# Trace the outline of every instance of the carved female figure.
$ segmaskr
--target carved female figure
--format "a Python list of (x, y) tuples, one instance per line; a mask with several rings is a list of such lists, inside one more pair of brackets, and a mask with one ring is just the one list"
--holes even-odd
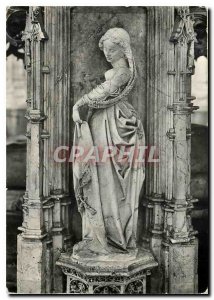
[[(125, 155), (122, 160), (117, 160), (116, 155), (109, 155), (108, 151), (108, 160), (101, 163), (90, 163), (74, 158), (73, 171), (74, 183), (74, 187), (80, 213), (81, 213), (83, 222), (83, 241), (74, 246), (73, 255), (75, 257), (103, 259), (111, 259), (112, 255), (122, 253), (120, 254), (131, 256), (136, 252), (136, 238), (138, 211), (139, 194), (144, 180), (144, 164), (130, 164), (129, 155)], [(109, 146), (112, 151), (120, 149), (124, 146), (130, 149), (139, 144), (144, 145), (144, 132), (142, 124), (134, 108), (127, 100), (127, 96), (131, 91), (134, 85), (136, 78), (136, 68), (130, 45), (130, 38), (127, 32), (121, 28), (113, 28), (108, 30), (99, 42), (99, 47), (104, 53), (107, 60), (113, 67), (105, 73), (105, 81), (80, 99), (73, 107), (73, 119), (76, 123), (74, 137), (74, 144), (88, 149), (92, 146)], [(79, 108), (84, 105), (88, 105), (89, 109), (89, 116), (88, 122), (80, 120)]]

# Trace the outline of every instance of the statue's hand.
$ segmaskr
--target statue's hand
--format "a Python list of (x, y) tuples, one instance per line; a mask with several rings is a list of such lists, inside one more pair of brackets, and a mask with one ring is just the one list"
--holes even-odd
[(73, 113), (72, 117), (74, 122), (82, 123), (82, 120), (80, 118), (79, 112), (77, 108), (75, 108), (74, 110), (73, 108)]

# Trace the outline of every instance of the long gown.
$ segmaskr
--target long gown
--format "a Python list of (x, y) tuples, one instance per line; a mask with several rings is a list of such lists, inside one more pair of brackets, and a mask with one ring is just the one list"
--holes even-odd
[[(118, 161), (116, 154), (103, 162), (95, 163), (91, 161), (87, 163), (80, 159), (74, 159), (73, 168), (74, 187), (79, 210), (82, 216), (83, 237), (83, 241), (74, 246), (73, 255), (79, 257), (92, 257), (102, 255), (107, 256), (113, 253), (129, 253), (136, 248), (136, 237), (138, 213), (139, 195), (141, 190), (145, 175), (144, 165), (128, 163), (128, 157), (124, 157), (124, 161)], [(120, 149), (121, 145), (126, 146), (129, 150), (138, 145), (145, 145), (145, 140), (143, 126), (134, 108), (126, 99), (122, 99), (119, 103), (106, 108), (98, 109), (94, 109), (92, 114), (88, 122), (85, 121), (80, 125), (76, 123), (74, 137), (74, 145), (89, 149), (96, 146), (105, 150), (105, 146), (116, 147), (115, 149)]]

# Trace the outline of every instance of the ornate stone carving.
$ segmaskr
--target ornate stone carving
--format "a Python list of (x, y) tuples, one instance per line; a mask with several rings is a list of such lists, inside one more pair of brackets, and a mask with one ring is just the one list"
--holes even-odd
[(32, 111), (31, 109), (25, 117), (33, 124), (37, 124), (42, 122), (48, 117), (43, 115), (42, 115), (40, 110), (33, 109)]
[[(147, 69), (148, 87), (148, 116), (147, 121), (148, 135), (147, 140), (149, 144), (159, 144), (160, 158), (159, 166), (155, 169), (147, 167), (147, 184), (146, 188), (147, 196), (145, 200), (145, 221), (144, 246), (152, 247), (153, 252), (160, 263), (158, 271), (152, 274), (152, 291), (178, 293), (182, 290), (178, 284), (171, 285), (171, 277), (173, 272), (182, 272), (169, 261), (169, 253), (174, 244), (189, 243), (193, 254), (197, 247), (197, 241), (194, 236), (194, 231), (191, 224), (190, 211), (192, 207), (189, 201), (190, 163), (190, 142), (191, 134), (190, 117), (192, 112), (196, 109), (191, 102), (194, 98), (191, 94), (191, 76), (194, 70), (194, 39), (193, 16), (190, 12), (188, 7), (150, 8), (148, 12), (148, 64)], [(192, 281), (192, 293), (196, 292), (195, 288), (198, 274), (192, 264), (196, 263), (194, 255), (191, 255), (191, 272), (195, 272)], [(151, 202), (152, 194), (162, 195), (162, 202)], [(171, 264), (171, 274), (169, 270), (169, 264)], [(161, 28), (165, 28), (164, 34)], [(167, 74), (166, 78), (161, 74)], [(156, 230), (156, 227), (163, 230)]]
[(180, 99), (183, 101), (179, 102), (174, 102), (173, 105), (169, 105), (167, 108), (173, 112), (173, 114), (181, 115), (185, 115), (190, 114), (195, 110), (196, 110), (200, 107), (196, 106), (192, 106), (194, 105), (192, 103), (188, 103), (184, 102), (184, 99)]
[(47, 33), (45, 32), (43, 19), (42, 12), (42, 8), (40, 7), (33, 7), (32, 14), (32, 39), (35, 41), (40, 41), (44, 40), (48, 38)]
[(71, 293), (78, 294), (86, 294), (88, 291), (88, 285), (87, 285), (84, 283), (78, 280), (70, 279), (69, 290), (70, 288), (70, 293), (73, 294)]
[(111, 285), (95, 286), (93, 292), (93, 294), (120, 294), (120, 286), (118, 286), (111, 284), (113, 285)]
[[(176, 43), (180, 42), (182, 46), (183, 44), (184, 46), (185, 40), (188, 43), (194, 41), (194, 36), (195, 38), (193, 26), (194, 21), (192, 16), (189, 11), (189, 7), (177, 7), (177, 13), (176, 17), (173, 31), (171, 36), (170, 39), (171, 42)], [(194, 55), (193, 58), (194, 60)]]
[(125, 294), (144, 294), (145, 284), (143, 281), (144, 280), (136, 280), (138, 281), (134, 281), (128, 284), (125, 289)]
[[(149, 280), (150, 270), (157, 266), (157, 264), (153, 258), (152, 254), (148, 251), (141, 249), (136, 259), (131, 260), (127, 262), (110, 261), (100, 262), (88, 260), (89, 261), (82, 261), (72, 258), (69, 253), (62, 253), (57, 263), (61, 268), (67, 279), (67, 293), (72, 293), (103, 294), (146, 294), (146, 280)], [(72, 288), (70, 287), (72, 282)]]

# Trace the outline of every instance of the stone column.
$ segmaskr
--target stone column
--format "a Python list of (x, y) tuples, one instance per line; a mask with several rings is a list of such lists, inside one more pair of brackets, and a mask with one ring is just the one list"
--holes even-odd
[(41, 9), (37, 7), (30, 7), (25, 33), (25, 38), (26, 42), (25, 47), (26, 52), (25, 55), (26, 59), (28, 98), (28, 107), (26, 116), (28, 120), (27, 135), (28, 139), (27, 152), (27, 187), (24, 199), (24, 206), (23, 204), (24, 216), (23, 225), (19, 229), (23, 232), (18, 235), (17, 247), (18, 251), (17, 264), (17, 293), (41, 293), (45, 292), (45, 271), (46, 233), (44, 225), (43, 210), (43, 198), (42, 187), (43, 175), (42, 171), (43, 161), (43, 150), (42, 131), (43, 123), (46, 117), (43, 110), (43, 76), (42, 72), (43, 58), (43, 44), (46, 38), (41, 26)]
[(187, 8), (161, 7), (153, 7), (148, 9), (148, 55), (147, 78), (148, 82), (147, 89), (147, 144), (157, 146), (159, 151), (159, 164), (147, 166), (145, 210), (145, 227), (144, 244), (152, 250), (159, 263), (159, 271), (152, 275), (152, 292), (180, 293), (197, 293), (196, 283), (197, 279), (197, 244), (191, 224), (190, 210), (194, 201), (190, 195), (190, 152), (191, 122), (190, 113), (195, 109), (191, 103), (194, 98), (190, 95), (191, 87), (191, 76), (193, 69), (193, 61), (194, 57), (193, 48), (193, 24)]
[(146, 166), (146, 198), (144, 202), (145, 209), (144, 214), (144, 246), (152, 250), (159, 263), (159, 269), (151, 276), (151, 284), (152, 292), (157, 293), (161, 293), (162, 289), (162, 280), (163, 274), (161, 270), (161, 246), (163, 238), (164, 226), (164, 212), (163, 208), (165, 199), (172, 199), (172, 187), (173, 177), (172, 179), (173, 165), (172, 161), (173, 153), (173, 147), (166, 134), (169, 128), (173, 128), (173, 113), (166, 108), (173, 100), (173, 77), (168, 76), (168, 71), (174, 70), (174, 45), (169, 42), (169, 38), (173, 29), (174, 19), (174, 7), (149, 7), (147, 14), (147, 62), (147, 124), (146, 133), (147, 131), (146, 141), (147, 145), (156, 147), (159, 161), (153, 164), (148, 162)]
[(191, 76), (194, 70), (194, 37), (193, 20), (188, 7), (177, 7), (175, 14), (175, 19), (174, 28), (171, 36), (170, 41), (174, 46), (174, 59), (175, 63), (174, 68), (174, 84), (173, 103), (167, 107), (173, 114), (173, 130), (169, 128), (168, 136), (173, 145), (173, 179), (172, 200), (165, 200), (165, 234), (163, 246), (163, 261), (165, 282), (168, 282), (165, 286), (165, 291), (172, 294), (197, 293), (197, 271), (198, 243), (191, 222), (191, 210), (193, 207), (193, 203), (197, 201), (190, 194), (190, 184), (191, 174), (190, 163), (191, 145), (190, 141), (191, 135), (191, 113), (196, 109), (191, 102), (195, 98), (191, 96)]
[[(71, 57), (70, 38), (71, 31), (70, 24), (70, 7), (44, 7), (44, 26), (49, 38), (44, 48), (44, 59), (47, 75), (44, 82), (44, 107), (45, 113), (49, 116), (44, 125), (44, 130), (50, 137), (44, 141), (44, 169), (43, 194), (47, 200), (47, 204), (52, 207), (47, 207), (46, 220), (47, 224), (51, 225), (49, 232), (53, 250), (53, 255), (51, 263), (53, 274), (53, 292), (58, 293), (63, 291), (63, 275), (59, 267), (55, 263), (62, 251), (66, 251), (70, 247), (71, 239), (69, 227), (70, 226), (69, 213), (71, 200), (69, 196), (70, 181), (69, 170), (69, 151), (71, 143), (70, 137), (71, 135), (71, 113), (70, 108), (72, 103), (70, 96), (71, 95), (70, 88), (71, 83), (70, 74), (70, 55)], [(68, 151), (60, 151), (60, 158), (65, 158), (64, 163), (56, 162), (54, 159), (55, 150), (60, 146), (64, 146), (68, 147)]]
[[(71, 125), (70, 118), (71, 114), (70, 109), (71, 104), (70, 93), (70, 7), (48, 7), (42, 8), (30, 7), (25, 31), (23, 35), (25, 42), (25, 58), (28, 77), (28, 107), (26, 116), (29, 122), (27, 132), (28, 141), (27, 152), (27, 184), (23, 207), (24, 217), (21, 233), (18, 238), (18, 293), (63, 293), (63, 275), (60, 269), (55, 263), (61, 253), (69, 248), (71, 243), (69, 213), (71, 200), (70, 196), (69, 155)], [(54, 160), (54, 153), (58, 146), (66, 146), (68, 151), (59, 154), (66, 158), (64, 163), (59, 163)]]

